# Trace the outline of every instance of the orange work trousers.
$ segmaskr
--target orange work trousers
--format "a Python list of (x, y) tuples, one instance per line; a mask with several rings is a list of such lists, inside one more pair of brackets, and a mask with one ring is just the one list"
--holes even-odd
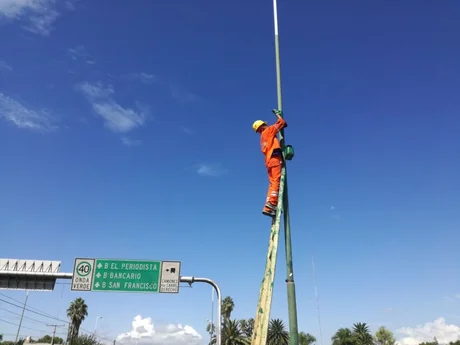
[(267, 194), (266, 202), (269, 202), (274, 205), (277, 205), (278, 201), (281, 173), (283, 164), (282, 157), (274, 157), (270, 158), (267, 165), (267, 169), (269, 182), (269, 186)]

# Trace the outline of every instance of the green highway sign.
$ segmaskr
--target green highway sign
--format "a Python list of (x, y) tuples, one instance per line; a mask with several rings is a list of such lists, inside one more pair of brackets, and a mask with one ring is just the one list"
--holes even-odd
[(158, 293), (159, 289), (159, 285), (161, 265), (161, 261), (142, 261), (120, 260), (105, 260), (97, 259), (95, 264), (94, 277), (92, 286), (92, 290), (101, 291), (120, 291), (143, 292), (149, 292)]
[(181, 262), (177, 261), (124, 260), (110, 259), (93, 259), (77, 258), (75, 260), (73, 276), (71, 286), (71, 290), (76, 291), (103, 291), (126, 292), (167, 293), (179, 293), (180, 271)]

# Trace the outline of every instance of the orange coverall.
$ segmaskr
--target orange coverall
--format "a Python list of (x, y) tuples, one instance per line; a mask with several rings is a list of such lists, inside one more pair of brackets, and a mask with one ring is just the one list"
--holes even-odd
[(281, 173), (283, 162), (281, 154), (280, 142), (276, 136), (278, 132), (286, 126), (285, 119), (279, 118), (276, 123), (268, 127), (262, 131), (260, 141), (261, 150), (265, 157), (265, 164), (267, 168), (269, 183), (266, 202), (269, 202), (274, 205), (277, 205), (279, 192)]

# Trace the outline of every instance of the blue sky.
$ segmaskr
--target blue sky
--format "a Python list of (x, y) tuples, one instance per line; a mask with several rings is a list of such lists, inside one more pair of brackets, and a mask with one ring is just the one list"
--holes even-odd
[[(182, 260), (182, 274), (210, 277), (219, 283), (224, 295), (231, 295), (236, 303), (235, 318), (254, 317), (267, 248), (270, 220), (261, 214), (268, 182), (257, 138), (250, 126), (255, 119), (275, 120), (270, 110), (276, 106), (272, 2), (259, 0), (226, 2), (196, 1), (153, 2), (30, 1), (8, 0), (0, 2), (0, 157), (1, 258), (62, 260), (62, 271), (71, 271), (74, 257)], [(289, 126), (286, 132), (287, 141), (295, 147), (296, 156), (289, 166), (289, 176), (294, 262), (300, 329), (320, 338), (310, 258), (315, 257), (324, 345), (338, 328), (355, 322), (368, 322), (373, 330), (382, 324), (395, 331), (402, 329), (403, 343), (440, 337), (446, 324), (459, 325), (459, 182), (459, 50), (457, 45), (460, 5), (453, 1), (438, 2), (322, 3), (281, 0), (279, 6), (284, 110)], [(187, 324), (205, 337), (206, 319), (210, 318), (211, 288), (197, 284), (192, 289), (183, 288), (178, 296), (71, 292), (69, 285), (59, 285), (53, 293), (31, 293), (29, 305), (63, 319), (68, 302), (80, 295), (86, 299), (90, 313), (84, 327), (92, 331), (97, 316), (103, 316), (98, 329), (109, 340), (130, 329), (134, 316), (151, 317), (153, 324)], [(281, 240), (272, 316), (287, 319), (284, 252)], [(24, 325), (45, 331), (50, 320), (41, 323), (25, 321)], [(17, 323), (17, 316), (0, 309), (0, 318)], [(5, 291), (8, 297), (23, 300), (25, 292)], [(15, 326), (0, 323), (1, 332), (15, 333)], [(0, 301), (0, 308), (19, 310)]]

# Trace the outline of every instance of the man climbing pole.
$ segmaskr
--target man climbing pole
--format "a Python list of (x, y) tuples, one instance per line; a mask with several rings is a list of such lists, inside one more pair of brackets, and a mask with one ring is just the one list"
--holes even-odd
[(282, 167), (283, 165), (283, 160), (281, 147), (277, 135), (280, 130), (287, 127), (287, 124), (281, 115), (282, 115), (282, 111), (274, 109), (273, 112), (276, 115), (278, 119), (275, 124), (268, 126), (266, 121), (259, 120), (255, 121), (252, 126), (254, 131), (260, 134), (260, 146), (265, 158), (265, 165), (267, 169), (269, 181), (269, 186), (265, 205), (262, 212), (265, 215), (272, 217), (276, 215)]

